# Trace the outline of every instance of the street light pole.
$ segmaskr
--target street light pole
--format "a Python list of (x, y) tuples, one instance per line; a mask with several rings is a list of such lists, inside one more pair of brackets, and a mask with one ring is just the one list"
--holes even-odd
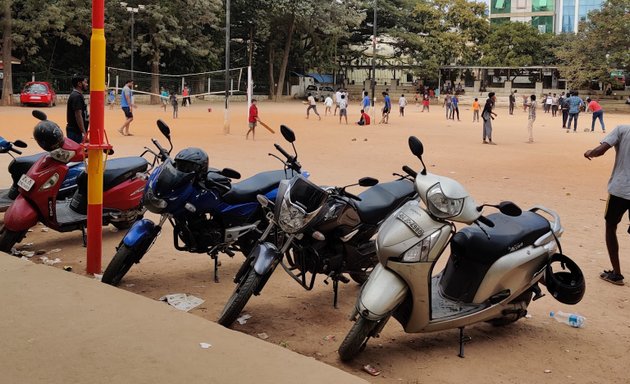
[(230, 69), (230, 0), (226, 0), (226, 15), (225, 50), (225, 98), (224, 121), (224, 134), (230, 134), (229, 106), (230, 77), (229, 71)]
[(131, 37), (131, 46), (130, 63), (131, 79), (133, 82), (134, 59), (134, 27), (135, 23), (134, 14), (138, 13), (140, 9), (141, 10), (145, 9), (145, 5), (140, 4), (136, 7), (126, 6), (129, 4), (125, 2), (120, 2), (120, 5), (125, 8), (127, 12), (131, 13), (131, 27), (130, 31)]

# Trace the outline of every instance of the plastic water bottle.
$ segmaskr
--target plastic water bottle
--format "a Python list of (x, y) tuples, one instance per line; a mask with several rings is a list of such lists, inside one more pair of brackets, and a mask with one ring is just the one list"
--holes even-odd
[(554, 318), (556, 321), (564, 323), (572, 327), (577, 328), (581, 328), (585, 325), (586, 318), (578, 314), (567, 313), (560, 311), (550, 311), (550, 317)]

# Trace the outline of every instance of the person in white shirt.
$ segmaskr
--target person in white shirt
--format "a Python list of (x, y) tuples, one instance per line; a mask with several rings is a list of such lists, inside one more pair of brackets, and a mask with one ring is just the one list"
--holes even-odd
[(334, 111), (334, 115), (336, 115), (337, 111), (340, 107), (340, 103), (342, 94), (342, 92), (341, 88), (338, 88), (335, 94), (335, 98), (336, 106)]
[(404, 110), (407, 105), (407, 101), (403, 93), (399, 99), (399, 108), (400, 116), (403, 117), (404, 117)]
[(327, 96), (324, 102), (325, 108), (325, 116), (328, 115), (329, 112), (332, 113), (332, 108), (331, 110), (333, 103), (333, 99), (329, 96)]
[(307, 117), (306, 115), (307, 120), (310, 116), (310, 110), (312, 109), (317, 116), (318, 116), (319, 120), (321, 120), (321, 116), (320, 115), (317, 111), (317, 104), (314, 97), (313, 97), (311, 93), (308, 93), (308, 99), (307, 97), (308, 102), (308, 106), (306, 111)]
[(346, 125), (348, 124), (347, 115), (347, 110), (348, 102), (345, 94), (342, 94), (341, 97), (339, 104), (340, 111), (339, 112), (339, 122), (341, 125), (342, 116), (343, 118), (344, 116)]

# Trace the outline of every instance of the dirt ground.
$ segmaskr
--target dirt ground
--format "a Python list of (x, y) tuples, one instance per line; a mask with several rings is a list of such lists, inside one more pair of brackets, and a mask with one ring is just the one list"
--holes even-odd
[[(323, 116), (323, 105), (318, 107), (323, 119), (305, 119), (305, 106), (299, 102), (276, 103), (260, 101), (260, 118), (278, 131), (281, 123), (295, 130), (300, 161), (316, 183), (346, 185), (366, 175), (387, 181), (406, 164), (417, 170), (420, 164), (407, 148), (408, 135), (417, 135), (425, 145), (425, 162), (431, 172), (455, 178), (465, 186), (478, 203), (512, 200), (524, 208), (539, 204), (558, 211), (565, 229), (562, 241), (564, 252), (578, 262), (587, 277), (587, 293), (577, 306), (565, 306), (548, 295), (528, 307), (531, 316), (503, 329), (481, 324), (465, 329), (472, 340), (466, 347), (466, 358), (458, 358), (458, 330), (423, 334), (406, 334), (394, 319), (387, 324), (380, 338), (371, 340), (363, 353), (351, 364), (340, 363), (336, 350), (351, 326), (348, 318), (360, 287), (353, 283), (341, 286), (339, 310), (332, 307), (332, 286), (323, 284), (321, 276), (312, 292), (305, 291), (279, 269), (259, 296), (251, 299), (244, 312), (253, 316), (245, 325), (235, 325), (234, 329), (253, 336), (265, 332), (269, 341), (377, 383), (453, 383), (466, 381), (473, 383), (628, 383), (627, 357), (630, 352), (630, 289), (601, 281), (597, 274), (609, 265), (605, 246), (603, 214), (607, 195), (606, 186), (614, 160), (614, 152), (588, 162), (583, 156), (585, 150), (595, 147), (603, 136), (598, 125), (594, 134), (583, 130), (590, 127), (591, 115), (582, 113), (577, 134), (562, 130), (560, 120), (540, 110), (534, 128), (535, 143), (527, 144), (527, 114), (519, 109), (509, 116), (506, 106), (498, 105), (493, 137), (497, 146), (481, 145), (481, 123), (473, 123), (470, 105), (461, 106), (461, 122), (444, 119), (444, 110), (433, 104), (429, 114), (410, 104), (402, 118), (395, 109), (388, 125), (357, 126), (359, 106), (354, 102), (349, 109), (349, 125), (339, 124), (338, 117)], [(155, 119), (162, 118), (171, 128), (175, 151), (191, 145), (203, 148), (209, 153), (211, 166), (236, 168), (245, 178), (263, 170), (277, 169), (280, 163), (267, 155), (277, 142), (289, 147), (279, 134), (273, 135), (259, 126), (255, 141), (246, 141), (246, 103), (232, 103), (230, 135), (223, 134), (223, 103), (196, 102), (191, 108), (180, 108), (178, 120), (157, 106), (140, 105), (129, 138), (115, 132), (124, 120), (120, 109), (106, 110), (106, 129), (117, 156), (137, 155), (153, 136), (166, 144), (156, 128)], [(177, 252), (172, 245), (172, 234), (167, 228), (140, 264), (133, 267), (121, 284), (122, 289), (155, 299), (169, 293), (189, 293), (206, 301), (190, 313), (214, 322), (234, 287), (231, 279), (244, 257), (221, 257), (220, 284), (213, 283), (212, 264), (208, 256)], [(84, 274), (86, 259), (79, 232), (61, 234), (43, 231), (40, 224), (22, 243), (33, 243), (30, 249), (62, 249), (57, 254), (63, 261), (55, 267), (72, 266), (75, 273)], [(9, 140), (21, 138), (29, 144), (24, 154), (39, 152), (31, 134), (35, 121), (28, 108), (0, 108), (3, 125), (1, 135)], [(549, 319), (549, 310), (577, 312), (588, 318), (586, 328), (574, 329)], [(124, 232), (106, 226), (103, 231), (103, 269), (107, 266)], [(626, 234), (629, 219), (625, 216), (619, 228), (622, 267), (629, 265), (630, 236)], [(630, 115), (604, 114), (608, 132), (618, 125), (630, 123)], [(65, 104), (46, 110), (50, 118), (65, 126)], [(367, 363), (382, 371), (380, 377), (371, 377), (361, 369)], [(0, 169), (6, 169), (11, 157), (1, 156)], [(8, 186), (8, 173), (0, 175), (2, 186)]]

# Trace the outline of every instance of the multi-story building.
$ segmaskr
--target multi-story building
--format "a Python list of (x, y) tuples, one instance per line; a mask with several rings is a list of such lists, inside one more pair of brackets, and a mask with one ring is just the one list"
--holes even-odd
[(604, 0), (490, 0), (490, 19), (491, 23), (496, 24), (511, 21), (529, 22), (543, 33), (578, 33), (578, 22), (586, 20), (589, 11), (600, 9)]

